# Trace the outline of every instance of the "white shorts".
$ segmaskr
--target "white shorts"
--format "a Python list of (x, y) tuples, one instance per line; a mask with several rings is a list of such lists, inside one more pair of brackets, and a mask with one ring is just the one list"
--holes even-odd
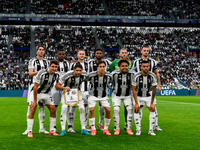
[[(55, 105), (54, 101), (50, 94), (48, 92), (47, 94), (41, 93), (42, 94), (37, 94), (37, 103), (41, 102), (42, 103), (45, 105), (49, 104), (50, 105)], [(34, 100), (33, 89), (30, 93), (29, 105), (31, 105), (31, 104)]]
[[(81, 99), (83, 99), (81, 93), (79, 95), (79, 102), (76, 106), (80, 107), (84, 107), (84, 101)], [(63, 107), (67, 107), (69, 106), (65, 104), (64, 95), (62, 90), (61, 101), (61, 106)]]
[(128, 105), (131, 106), (133, 105), (131, 96), (115, 96), (117, 95), (113, 93), (112, 95), (112, 99), (113, 107), (117, 106), (121, 106), (121, 101), (123, 101), (125, 107), (126, 106)]
[(151, 96), (147, 97), (141, 97), (137, 96), (137, 98), (139, 106), (143, 105), (147, 105), (145, 106), (150, 107), (151, 101)]
[(27, 101), (29, 104), (30, 94), (30, 93), (34, 86), (34, 84), (30, 84), (32, 85), (29, 85), (28, 90)]
[(51, 95), (53, 99), (56, 106), (58, 106), (61, 100), (62, 92), (64, 91), (60, 90), (57, 90), (54, 86), (51, 91)]
[(88, 102), (89, 92), (87, 91), (79, 91), (80, 93), (80, 99), (82, 99), (84, 103), (84, 104), (88, 104)]
[(96, 103), (96, 102), (100, 102), (103, 107), (110, 107), (110, 102), (108, 97), (107, 96), (102, 98), (99, 98), (91, 95), (88, 97), (88, 101), (89, 109), (91, 107), (95, 107)]

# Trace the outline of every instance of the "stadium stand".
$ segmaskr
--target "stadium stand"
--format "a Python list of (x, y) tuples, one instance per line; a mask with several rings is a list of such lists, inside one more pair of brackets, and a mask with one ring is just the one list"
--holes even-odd
[(58, 14), (77, 15), (95, 15), (99, 14), (104, 15), (104, 8), (102, 2), (99, 0), (70, 0), (66, 1), (62, 0), (43, 0), (41, 1), (37, 0), (33, 0), (31, 3), (31, 13), (36, 14)]

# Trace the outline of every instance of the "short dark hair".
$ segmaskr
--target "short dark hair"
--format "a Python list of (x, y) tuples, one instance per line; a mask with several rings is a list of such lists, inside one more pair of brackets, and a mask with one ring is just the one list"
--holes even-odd
[(83, 69), (82, 65), (80, 63), (76, 63), (76, 66), (75, 64), (74, 69), (79, 68)]
[(57, 53), (60, 52), (64, 52), (65, 54), (65, 51), (61, 49), (59, 49), (58, 48)]
[(53, 65), (51, 64), (59, 65), (59, 64), (57, 60), (51, 60), (49, 66)]
[(101, 60), (99, 62), (98, 60), (97, 67), (101, 64), (104, 63), (106, 67), (106, 62)]
[(150, 47), (146, 44), (145, 43), (142, 47), (142, 49), (144, 48), (148, 48)]
[(104, 52), (103, 51), (102, 49), (97, 49), (96, 48), (95, 53), (98, 51)]
[(118, 63), (119, 68), (121, 64), (122, 63), (124, 62), (128, 64), (129, 67), (129, 61), (124, 59), (121, 59)]
[(43, 47), (45, 50), (45, 46), (43, 45), (38, 45), (37, 48), (37, 52), (39, 48), (39, 47)]
[(145, 63), (149, 63), (148, 64), (150, 63), (146, 60), (143, 60), (141, 64)]

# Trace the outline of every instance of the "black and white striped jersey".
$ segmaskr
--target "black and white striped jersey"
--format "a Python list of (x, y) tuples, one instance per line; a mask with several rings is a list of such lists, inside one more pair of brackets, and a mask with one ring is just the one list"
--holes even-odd
[[(133, 70), (137, 72), (141, 71), (141, 66), (143, 59), (142, 58), (138, 58), (140, 59), (136, 59), (133, 63), (133, 65), (131, 69), (132, 70)], [(149, 71), (154, 72), (157, 68), (157, 64), (155, 60), (151, 58), (148, 58), (147, 60), (149, 63), (150, 67)]]
[(134, 77), (135, 72), (131, 72), (130, 70), (126, 73), (128, 74), (123, 74), (119, 71), (121, 70), (115, 70), (111, 73), (113, 77), (113, 82), (114, 86), (113, 93), (117, 96), (129, 96), (131, 95), (132, 85), (133, 75)]
[[(88, 91), (88, 85), (87, 81), (86, 81), (82, 83), (81, 86), (81, 91)], [(88, 74), (89, 69), (88, 68), (88, 63), (86, 62), (82, 63), (79, 63), (82, 65), (83, 69), (84, 72), (85, 70)], [(80, 62), (76, 62), (78, 63), (73, 63), (70, 65), (70, 69), (73, 70), (74, 70), (75, 65)]]
[[(28, 67), (28, 69), (33, 68), (33, 72), (36, 72), (42, 69), (47, 69), (49, 65), (49, 61), (46, 59), (39, 60), (35, 57), (31, 59), (30, 59)], [(35, 76), (33, 76), (30, 80), (30, 84), (29, 82), (30, 85), (33, 84), (33, 78), (35, 78)]]
[(63, 62), (59, 62), (59, 63), (58, 67), (57, 72), (59, 72), (61, 76), (63, 75), (70, 70), (70, 63), (68, 61), (64, 60)]
[(38, 83), (39, 85), (38, 90), (38, 94), (43, 93), (49, 93), (49, 92), (52, 88), (55, 82), (58, 82), (59, 77), (59, 73), (54, 73), (53, 75), (49, 74), (48, 70), (46, 69), (44, 70), (38, 72), (38, 73), (33, 80), (33, 83)]
[[(97, 63), (96, 59), (90, 59), (92, 60), (88, 61), (89, 68), (89, 72), (97, 71), (97, 65), (98, 61)], [(112, 62), (110, 60), (106, 59), (103, 59), (101, 60), (106, 62), (106, 66), (105, 70), (107, 70), (111, 64)]]
[(78, 63), (80, 64), (82, 65), (84, 71), (88, 72), (89, 71), (88, 66), (88, 62), (84, 62), (84, 63), (77, 62), (77, 63), (72, 63), (70, 65), (70, 70), (74, 70), (75, 65)]
[(104, 76), (99, 76), (97, 75), (97, 71), (89, 73), (87, 77), (87, 81), (89, 81), (91, 85), (90, 91), (90, 95), (94, 95), (93, 96), (102, 98), (106, 96), (107, 96), (108, 89), (108, 85), (111, 80), (112, 82), (112, 75), (109, 73), (107, 72), (106, 71)]
[(75, 77), (74, 75), (74, 71), (72, 70), (70, 71), (69, 71), (62, 76), (59, 80), (59, 82), (63, 85), (65, 86), (63, 87), (67, 87), (67, 86), (74, 89), (74, 88), (78, 88), (80, 91), (80, 87), (81, 83), (85, 81), (87, 76), (87, 74), (84, 70), (82, 73), (80, 76), (81, 77)]
[(143, 76), (141, 71), (139, 72), (134, 75), (132, 84), (133, 86), (137, 86), (137, 91), (136, 91), (138, 96), (144, 97), (148, 97), (151, 96), (149, 92), (151, 91), (151, 87), (154, 86), (158, 85), (157, 84), (157, 79), (154, 73), (150, 71), (149, 70), (149, 74), (147, 76)]

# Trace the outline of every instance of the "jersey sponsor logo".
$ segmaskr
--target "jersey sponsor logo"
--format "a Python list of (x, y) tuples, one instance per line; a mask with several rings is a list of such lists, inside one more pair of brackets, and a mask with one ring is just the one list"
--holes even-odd
[(148, 88), (141, 88), (141, 91), (148, 91)]

